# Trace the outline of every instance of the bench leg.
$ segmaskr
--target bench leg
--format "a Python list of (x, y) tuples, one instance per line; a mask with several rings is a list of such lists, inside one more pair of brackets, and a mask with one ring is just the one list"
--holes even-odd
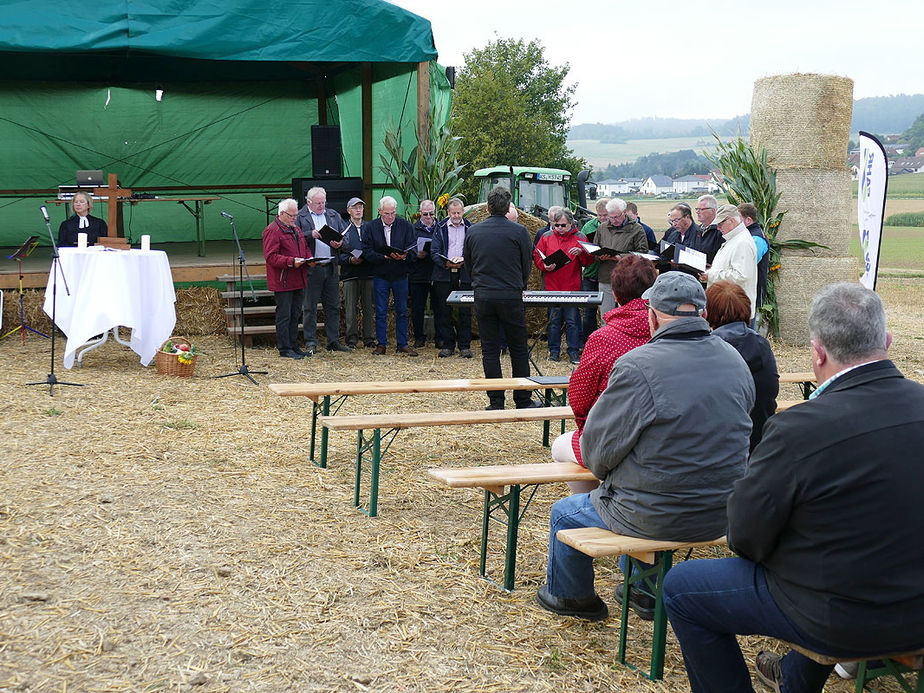
[(906, 693), (924, 693), (924, 670), (917, 671), (917, 681), (915, 685), (905, 676), (914, 677), (916, 672), (890, 659), (884, 659), (879, 667), (870, 668), (868, 661), (861, 661), (857, 674), (856, 693), (863, 693), (867, 691), (871, 693), (878, 693), (868, 683), (874, 679), (883, 676), (891, 676)]
[[(371, 440), (364, 437), (362, 430), (358, 431), (357, 438), (356, 468), (354, 486), (354, 506), (371, 517), (375, 517), (377, 513), (377, 502), (378, 498), (380, 463), (400, 429), (391, 429), (383, 435), (380, 428), (373, 429)], [(360, 493), (363, 461), (371, 450), (371, 467), (370, 498), (368, 511), (360, 506)]]
[(650, 669), (646, 677), (653, 681), (660, 680), (663, 676), (666, 642), (667, 620), (661, 591), (664, 577), (671, 567), (674, 551), (664, 551), (657, 555), (654, 566), (643, 569), (634, 558), (626, 555), (625, 576), (623, 586), (623, 593), (618, 654), (618, 661), (634, 670), (637, 668), (626, 661), (626, 653), (630, 588), (638, 589), (653, 596), (655, 600), (655, 611), (653, 624), (652, 647)]
[[(544, 404), (547, 408), (555, 404), (562, 406), (567, 405), (567, 390), (564, 390), (561, 396), (556, 396), (553, 389), (547, 388), (544, 394)], [(547, 448), (550, 447), (550, 420), (543, 420), (543, 430), (542, 445)], [(561, 421), (561, 434), (565, 434), (566, 422), (563, 418)]]
[(318, 419), (320, 415), (328, 416), (329, 410), (329, 396), (324, 396), (321, 402), (312, 401), (311, 435), (310, 440), (309, 458), (310, 462), (322, 468), (326, 468), (326, 447), (328, 431), (326, 427), (322, 427), (321, 435), (322, 441), (322, 449), (321, 460), (317, 461), (315, 456), (317, 435)]
[(498, 494), (486, 488), (482, 524), (482, 537), (480, 559), (480, 576), (493, 582), (487, 575), (486, 566), (487, 548), (491, 515), (494, 510), (498, 509), (505, 514), (507, 527), (504, 566), (504, 577), (502, 588), (509, 592), (514, 588), (517, 544), (520, 513), (520, 501), (521, 485), (512, 485), (508, 493), (504, 494)]

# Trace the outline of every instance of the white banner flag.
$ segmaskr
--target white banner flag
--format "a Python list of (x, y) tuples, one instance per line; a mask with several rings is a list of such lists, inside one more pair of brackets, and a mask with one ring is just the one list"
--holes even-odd
[(887, 160), (885, 151), (881, 144), (873, 135), (860, 131), (859, 136), (860, 157), (858, 189), (858, 222), (861, 247), (864, 263), (864, 272), (860, 279), (860, 283), (871, 290), (875, 290), (879, 263), (879, 257), (887, 187)]

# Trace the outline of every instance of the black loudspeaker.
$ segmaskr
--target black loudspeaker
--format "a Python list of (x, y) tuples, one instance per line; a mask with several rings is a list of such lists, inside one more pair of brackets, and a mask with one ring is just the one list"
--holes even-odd
[[(363, 182), (361, 177), (351, 177), (349, 178), (292, 178), (292, 196), (298, 203), (299, 207), (305, 204), (307, 191), (313, 187), (321, 187), (325, 189), (326, 195), (326, 207), (335, 210), (346, 218), (346, 207), (350, 198), (355, 197), (362, 198), (363, 192)], [(364, 200), (368, 208), (369, 201)]]
[(333, 125), (312, 125), (311, 130), (312, 162), (313, 174), (316, 178), (338, 178), (342, 177), (341, 156), (341, 139), (339, 126)]

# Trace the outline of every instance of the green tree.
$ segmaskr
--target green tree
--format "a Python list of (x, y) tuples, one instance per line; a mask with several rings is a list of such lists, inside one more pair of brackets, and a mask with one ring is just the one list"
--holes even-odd
[(913, 123), (903, 134), (901, 139), (908, 144), (908, 148), (906, 152), (908, 156), (913, 156), (918, 149), (924, 146), (924, 114), (917, 117)]
[(519, 165), (564, 168), (576, 175), (585, 165), (584, 159), (575, 157), (566, 144), (573, 105), (574, 84), (565, 84), (570, 65), (552, 66), (545, 60), (542, 42), (499, 38), (484, 47), (465, 54), (465, 63), (457, 77), (452, 112), (453, 134), (462, 138), (458, 158), (471, 163), (464, 176), (467, 182), (463, 190), (471, 202), (477, 200), (477, 185), (471, 178), (471, 173), (480, 168), (497, 165)]

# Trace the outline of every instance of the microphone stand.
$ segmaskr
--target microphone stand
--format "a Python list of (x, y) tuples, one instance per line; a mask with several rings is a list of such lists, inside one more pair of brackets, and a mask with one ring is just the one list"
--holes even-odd
[(58, 381), (54, 373), (55, 361), (55, 336), (58, 329), (55, 323), (56, 317), (56, 298), (57, 276), (60, 270), (66, 293), (70, 295), (65, 275), (59, 261), (59, 252), (51, 229), (50, 220), (44, 206), (42, 210), (47, 230), (51, 241), (52, 251), (52, 314), (51, 343), (51, 356), (50, 371), (45, 380), (25, 383), (29, 385), (49, 385), (49, 395), (53, 397), (53, 390), (55, 385), (84, 386), (84, 384)]
[(222, 216), (228, 218), (238, 251), (238, 262), (239, 266), (238, 279), (239, 320), (240, 326), (241, 365), (237, 371), (212, 377), (217, 378), (223, 378), (241, 375), (247, 378), (254, 384), (259, 384), (250, 374), (267, 374), (268, 371), (249, 370), (246, 363), (245, 350), (244, 283), (244, 275), (246, 274), (252, 298), (252, 302), (256, 302), (256, 298), (249, 272), (246, 267), (246, 261), (234, 223), (232, 216), (223, 212)]

